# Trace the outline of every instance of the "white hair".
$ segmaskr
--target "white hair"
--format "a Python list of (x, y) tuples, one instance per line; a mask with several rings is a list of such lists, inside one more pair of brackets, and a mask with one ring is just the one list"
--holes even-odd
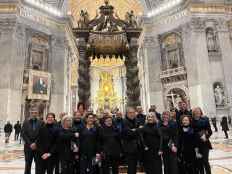
[(72, 122), (73, 121), (72, 117), (66, 115), (66, 116), (63, 117), (61, 121), (62, 128), (64, 126), (64, 122), (68, 120)]

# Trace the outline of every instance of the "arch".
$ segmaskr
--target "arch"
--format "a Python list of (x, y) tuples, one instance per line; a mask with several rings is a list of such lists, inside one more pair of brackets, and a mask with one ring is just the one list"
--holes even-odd
[(179, 86), (177, 87), (170, 87), (170, 88), (166, 90), (165, 94), (164, 98), (165, 96), (165, 104), (166, 108), (170, 109), (177, 108), (178, 108), (178, 104), (181, 100), (182, 101), (188, 104), (189, 107), (190, 103), (187, 89), (183, 86)]

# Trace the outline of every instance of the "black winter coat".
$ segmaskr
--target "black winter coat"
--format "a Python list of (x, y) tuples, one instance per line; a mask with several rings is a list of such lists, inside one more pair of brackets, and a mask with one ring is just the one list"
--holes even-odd
[(199, 147), (198, 146), (197, 141), (197, 136), (193, 129), (190, 126), (187, 131), (184, 131), (182, 127), (179, 134), (178, 152), (178, 156), (180, 159), (182, 163), (193, 164), (195, 162), (196, 158), (195, 148)]
[[(39, 131), (43, 124), (43, 122), (37, 119), (32, 119), (24, 121), (22, 128), (21, 134), (26, 146), (30, 146), (31, 144), (36, 142), (38, 138)], [(33, 126), (34, 124), (34, 128)]]
[(124, 129), (122, 134), (123, 140), (122, 139), (123, 145), (123, 150), (125, 153), (134, 154), (138, 153), (139, 151), (139, 141), (140, 137), (139, 136), (139, 132), (137, 131), (138, 125), (136, 121), (136, 119), (132, 120), (126, 117), (124, 120)]
[(107, 127), (105, 126), (99, 129), (99, 144), (98, 146), (100, 150), (99, 151), (104, 153), (106, 156), (119, 157), (120, 157), (121, 151), (120, 133), (118, 130), (112, 127)]
[(160, 130), (158, 124), (150, 124), (148, 123), (144, 125), (144, 127), (139, 129), (139, 133), (140, 132), (142, 136), (143, 142), (144, 147), (147, 147), (150, 152), (151, 150), (151, 153), (156, 153), (157, 155), (159, 150), (160, 152), (162, 149), (162, 138)]
[(41, 156), (45, 153), (51, 153), (49, 154), (53, 155), (57, 153), (57, 143), (59, 132), (60, 129), (59, 129), (57, 125), (53, 124), (44, 124), (40, 129), (39, 131), (38, 138), (36, 142), (37, 146), (37, 150)]
[(178, 133), (176, 128), (171, 125), (164, 126), (166, 125), (161, 124), (160, 130), (161, 132), (162, 140), (161, 145), (162, 143), (162, 150), (166, 152), (169, 152), (171, 149), (171, 145), (174, 144), (177, 148), (178, 144)]
[[(193, 127), (195, 133), (196, 133), (199, 146), (199, 147), (203, 147), (203, 146), (208, 148), (211, 149), (212, 149), (212, 146), (210, 141), (209, 140), (209, 139), (212, 134), (212, 132), (208, 117), (204, 116), (199, 119), (200, 120), (193, 119), (192, 123), (192, 127)], [(201, 139), (201, 136), (204, 134), (206, 134), (207, 141), (205, 142), (204, 143)]]
[(11, 124), (9, 123), (7, 123), (4, 127), (4, 132), (7, 133), (11, 133), (13, 128)]
[(77, 138), (75, 136), (75, 131), (74, 133), (72, 129), (64, 129), (62, 128), (59, 132), (59, 134), (57, 142), (57, 146), (59, 157), (62, 160), (60, 161), (65, 161), (74, 162), (76, 153), (74, 152), (73, 151), (72, 146), (77, 140)]
[(80, 156), (83, 157), (90, 159), (93, 159), (91, 158), (95, 157), (96, 153), (98, 153), (98, 143), (99, 129), (95, 127), (89, 129), (85, 127), (80, 131)]

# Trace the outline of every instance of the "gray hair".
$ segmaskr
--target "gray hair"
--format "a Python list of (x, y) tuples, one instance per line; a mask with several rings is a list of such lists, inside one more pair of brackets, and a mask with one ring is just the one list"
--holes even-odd
[(73, 118), (71, 117), (66, 115), (66, 116), (63, 117), (61, 121), (62, 128), (64, 126), (64, 122), (68, 120), (71, 121), (72, 124)]

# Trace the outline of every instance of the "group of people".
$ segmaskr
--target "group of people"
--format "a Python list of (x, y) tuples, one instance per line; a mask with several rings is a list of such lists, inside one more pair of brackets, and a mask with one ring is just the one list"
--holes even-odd
[(212, 147), (209, 139), (212, 133), (209, 120), (203, 113), (200, 107), (189, 110), (185, 102), (180, 102), (178, 109), (163, 112), (162, 114), (158, 113), (155, 108), (151, 108), (148, 114), (144, 116), (142, 106), (136, 108), (128, 107), (125, 116), (118, 110), (112, 114), (105, 112), (100, 117), (91, 112), (86, 111), (84, 103), (79, 103), (76, 111), (72, 117), (62, 114), (60, 116), (61, 121), (56, 121), (55, 113), (48, 113), (44, 122), (38, 119), (38, 112), (35, 108), (31, 110), (31, 117), (23, 123), (22, 132), (22, 137), (25, 143), (24, 147), (25, 157), (25, 174), (31, 174), (31, 165), (34, 158), (36, 174), (99, 174), (118, 174), (120, 166), (127, 166), (127, 174), (136, 174), (138, 166), (143, 169), (146, 174), (186, 174), (211, 174), (211, 170), (209, 162), (209, 152)]
[(13, 128), (14, 128), (15, 134), (14, 139), (16, 141), (20, 139), (20, 143), (21, 141), (20, 135), (21, 129), (21, 125), (19, 121), (17, 121), (17, 123), (13, 126), (10, 122), (9, 120), (4, 126), (5, 139), (5, 143), (9, 143), (9, 140), (11, 135), (13, 131)]

